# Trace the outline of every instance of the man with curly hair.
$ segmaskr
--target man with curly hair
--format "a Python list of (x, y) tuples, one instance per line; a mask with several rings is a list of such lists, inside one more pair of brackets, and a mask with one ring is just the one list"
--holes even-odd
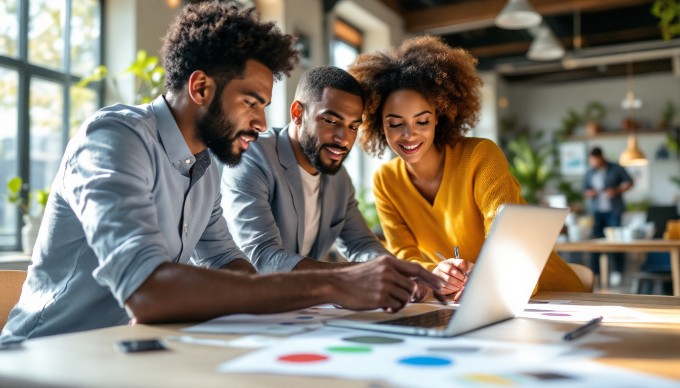
[(321, 66), (306, 71), (300, 79), (290, 111), (291, 123), (283, 129), (271, 129), (264, 134), (246, 155), (242, 164), (223, 170), (222, 191), (224, 208), (233, 210), (227, 222), (237, 244), (248, 256), (259, 272), (266, 272), (334, 268), (339, 264), (321, 261), (335, 241), (343, 255), (353, 262), (367, 261), (389, 253), (369, 229), (359, 211), (352, 182), (342, 164), (353, 146), (362, 121), (363, 103), (363, 91), (358, 82), (344, 70), (330, 66)]
[[(398, 157), (382, 166), (374, 175), (374, 191), (377, 208), (390, 251), (402, 259), (420, 264), (447, 282), (441, 293), (459, 298), (491, 225), (500, 207), (506, 203), (525, 203), (518, 182), (510, 173), (507, 161), (499, 147), (490, 140), (463, 136), (477, 123), (481, 106), (480, 93), (482, 82), (476, 71), (476, 60), (464, 50), (452, 48), (436, 37), (424, 36), (406, 40), (398, 47), (386, 53), (364, 54), (359, 56), (349, 70), (368, 92), (361, 145), (368, 153), (381, 154), (387, 145)], [(577, 276), (560, 257), (552, 253), (538, 283), (538, 290), (585, 291)], [(435, 250), (454, 258), (454, 247), (460, 247), (460, 256), (467, 259), (439, 260)]]
[(174, 22), (165, 37), (163, 55), (167, 73), (167, 93), (148, 104), (137, 106), (116, 105), (104, 108), (86, 121), (68, 146), (54, 182), (28, 276), (18, 305), (13, 309), (0, 338), (3, 342), (138, 322), (196, 321), (233, 313), (271, 313), (301, 308), (320, 303), (335, 303), (349, 308), (399, 310), (410, 298), (416, 287), (412, 276), (437, 284), (438, 279), (420, 268), (387, 259), (333, 271), (258, 276), (230, 237), (220, 204), (219, 172), (211, 161), (210, 152), (226, 164), (237, 165), (241, 155), (266, 127), (264, 108), (270, 102), (274, 78), (289, 74), (297, 60), (292, 36), (283, 34), (272, 23), (261, 22), (253, 11), (217, 2), (186, 6)]

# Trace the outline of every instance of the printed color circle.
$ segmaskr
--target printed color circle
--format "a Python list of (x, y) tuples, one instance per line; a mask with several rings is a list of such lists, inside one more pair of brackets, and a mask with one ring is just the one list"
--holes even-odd
[(392, 344), (399, 343), (403, 342), (403, 339), (389, 337), (375, 336), (359, 336), (355, 337), (349, 337), (342, 339), (345, 341), (358, 343), (371, 344)]
[(327, 351), (331, 352), (340, 353), (367, 353), (371, 352), (372, 348), (365, 346), (333, 346), (335, 347), (331, 347), (327, 348)]
[(451, 365), (452, 361), (449, 359), (440, 357), (428, 356), (415, 356), (413, 357), (408, 357), (400, 359), (399, 362), (401, 364), (414, 366), (418, 366), (435, 367)]
[(329, 359), (329, 357), (323, 355), (317, 354), (306, 354), (292, 354), (281, 356), (277, 360), (281, 362), (296, 363), (311, 363), (316, 362), (325, 361)]

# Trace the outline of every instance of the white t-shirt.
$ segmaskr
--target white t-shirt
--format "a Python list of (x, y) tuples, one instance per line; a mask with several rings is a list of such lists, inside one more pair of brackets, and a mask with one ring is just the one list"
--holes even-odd
[(318, 234), (320, 221), (321, 209), (319, 201), (319, 197), (321, 180), (321, 173), (314, 175), (310, 174), (298, 165), (300, 172), (304, 197), (305, 210), (304, 231), (303, 243), (300, 254), (306, 256), (310, 254)]
[(592, 176), (591, 183), (592, 187), (597, 193), (597, 211), (602, 212), (607, 212), (611, 211), (611, 201), (604, 190), (605, 189), (605, 185), (606, 169), (602, 168), (596, 170)]

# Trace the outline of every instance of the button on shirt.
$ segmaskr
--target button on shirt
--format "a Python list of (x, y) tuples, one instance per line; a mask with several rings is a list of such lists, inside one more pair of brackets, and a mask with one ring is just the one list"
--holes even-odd
[(102, 109), (84, 123), (79, 132), (69, 143), (54, 182), (20, 301), (12, 311), (0, 338), (0, 342), (126, 324), (130, 319), (123, 304), (159, 265), (166, 262), (192, 263), (209, 268), (222, 268), (234, 259), (245, 257), (232, 240), (222, 213), (219, 174), (207, 151), (192, 155), (162, 95), (150, 104), (135, 106), (116, 105)]

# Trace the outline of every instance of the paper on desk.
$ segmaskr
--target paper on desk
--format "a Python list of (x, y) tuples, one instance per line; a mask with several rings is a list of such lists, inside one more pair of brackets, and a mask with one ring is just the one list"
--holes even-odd
[(235, 334), (255, 334), (288, 335), (316, 329), (322, 326), (324, 321), (328, 319), (352, 313), (352, 311), (334, 308), (327, 305), (324, 305), (287, 313), (258, 315), (246, 314), (237, 314), (216, 318), (203, 323), (186, 328), (181, 331), (192, 333)]
[(537, 304), (529, 303), (523, 312), (518, 315), (519, 317), (544, 319), (564, 321), (587, 321), (598, 316), (603, 316), (603, 322), (666, 322), (663, 318), (658, 317), (625, 307), (619, 306), (597, 306), (575, 305), (555, 305)]
[[(640, 386), (670, 387), (677, 386), (674, 382), (618, 368), (608, 367), (585, 359), (559, 357), (569, 349), (569, 345), (541, 345), (462, 338), (445, 339), (386, 334), (357, 330), (325, 327), (315, 331), (282, 339), (280, 343), (221, 364), (217, 369), (223, 373), (261, 373), (302, 376), (320, 376), (347, 379), (382, 381), (390, 385), (414, 387), (451, 386), (483, 386), (504, 385), (508, 386), (565, 387)], [(375, 342), (394, 342), (390, 343), (366, 343)]]
[(451, 386), (456, 373), (512, 370), (521, 366), (540, 365), (547, 359), (553, 359), (570, 348), (565, 345), (535, 345), (461, 338), (446, 339), (387, 334), (358, 330), (325, 327), (315, 331), (286, 338), (277, 344), (224, 363), (217, 369), (224, 373), (267, 373), (293, 375), (322, 376), (350, 379), (383, 380), (391, 384), (411, 386)]

